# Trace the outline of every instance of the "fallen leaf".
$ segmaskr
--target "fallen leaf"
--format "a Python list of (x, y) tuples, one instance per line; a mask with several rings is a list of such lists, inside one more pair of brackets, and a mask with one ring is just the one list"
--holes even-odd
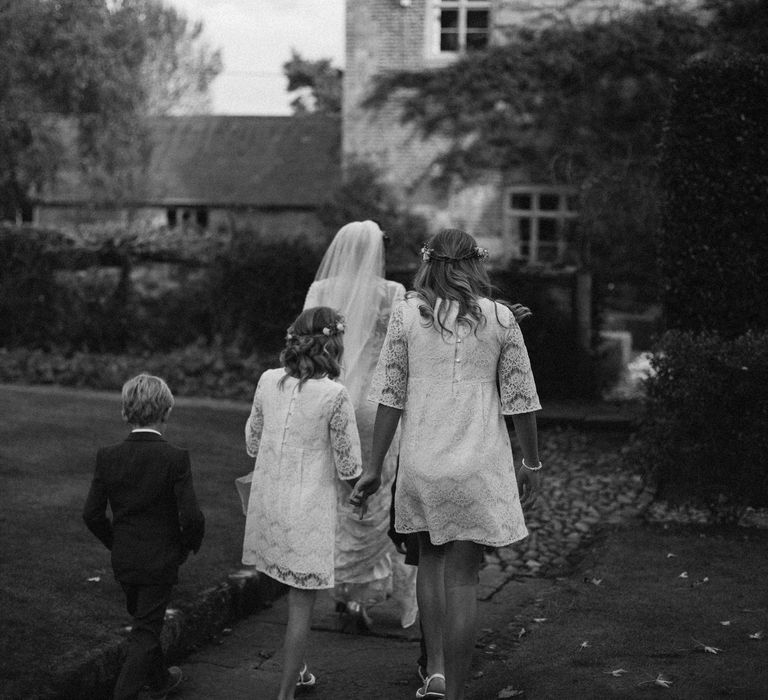
[(591, 647), (590, 642), (589, 642), (585, 640), (580, 645), (579, 650), (585, 649)]
[(752, 639), (758, 639), (756, 640), (762, 639), (764, 635), (762, 631), (758, 631), (752, 634), (749, 634), (749, 638)]
[(686, 570), (679, 575), (679, 578), (683, 578), (684, 579), (688, 578), (688, 574)]
[(522, 638), (527, 632), (527, 631), (523, 626), (518, 633), (518, 639)]
[(621, 668), (610, 671), (605, 671), (604, 673), (608, 675), (612, 675), (614, 677), (620, 677), (625, 673), (627, 672), (626, 669)]
[(697, 646), (701, 648), (705, 653), (717, 654), (723, 650), (713, 646), (707, 645), (699, 641), (694, 638), (693, 640)]
[(669, 558), (677, 557), (677, 555), (673, 553), (669, 552), (671, 553), (667, 553), (666, 557)]
[(533, 621), (536, 623), (541, 623), (545, 622), (548, 618), (547, 618), (541, 617), (543, 618), (533, 618)]
[(500, 691), (497, 696), (499, 699), (503, 699), (522, 696), (525, 692), (522, 690), (518, 690), (514, 689), (510, 686)]
[(650, 684), (657, 685), (661, 687), (668, 688), (672, 685), (672, 681), (664, 678), (662, 674), (658, 674), (656, 678), (645, 681), (641, 681), (636, 685), (645, 685)]
[(88, 577), (88, 582), (99, 582), (101, 579), (101, 577), (99, 576)]
[(729, 626), (731, 625), (731, 621), (729, 620), (723, 620), (725, 621), (720, 621), (720, 624), (723, 626)]
[(599, 586), (602, 582), (603, 579), (593, 578), (591, 580), (592, 585)]

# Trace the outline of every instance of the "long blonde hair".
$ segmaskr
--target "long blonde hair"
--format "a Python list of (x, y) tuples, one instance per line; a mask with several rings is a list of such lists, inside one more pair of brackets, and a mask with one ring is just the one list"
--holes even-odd
[(480, 297), (490, 298), (493, 288), (483, 260), (483, 256), (474, 238), (464, 231), (457, 229), (443, 229), (425, 244), (422, 263), (414, 278), (413, 289), (408, 295), (418, 297), (423, 303), (419, 305), (419, 313), (428, 325), (437, 324), (441, 333), (453, 334), (445, 323), (449, 309), (446, 303), (435, 313), (437, 299), (456, 302), (458, 306), (457, 322), (467, 324), (475, 331), (486, 321), (478, 301)]

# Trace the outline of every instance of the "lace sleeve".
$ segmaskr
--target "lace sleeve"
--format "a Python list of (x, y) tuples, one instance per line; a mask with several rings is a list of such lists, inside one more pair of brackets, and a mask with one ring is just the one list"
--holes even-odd
[(408, 373), (408, 351), (404, 320), (404, 313), (405, 303), (400, 303), (395, 308), (391, 316), (386, 336), (372, 381), (369, 401), (400, 409), (404, 408), (406, 396)]
[(341, 479), (351, 479), (360, 475), (362, 470), (361, 451), (359, 436), (355, 419), (354, 410), (347, 390), (343, 388), (336, 396), (333, 402), (329, 424), (331, 445), (338, 475)]
[(541, 409), (527, 351), (520, 328), (510, 313), (509, 318), (510, 325), (506, 332), (499, 361), (498, 370), (501, 404), (503, 413), (507, 415), (519, 414)]
[(245, 430), (245, 436), (246, 448), (248, 455), (254, 458), (257, 457), (263, 428), (262, 393), (262, 379), (260, 378), (255, 392), (250, 415), (246, 423)]

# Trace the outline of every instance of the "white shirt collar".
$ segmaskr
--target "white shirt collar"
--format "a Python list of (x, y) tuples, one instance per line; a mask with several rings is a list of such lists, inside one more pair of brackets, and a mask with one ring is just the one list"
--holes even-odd
[(131, 433), (145, 432), (154, 433), (161, 436), (162, 434), (158, 431), (154, 429), (148, 428), (136, 428), (131, 431)]

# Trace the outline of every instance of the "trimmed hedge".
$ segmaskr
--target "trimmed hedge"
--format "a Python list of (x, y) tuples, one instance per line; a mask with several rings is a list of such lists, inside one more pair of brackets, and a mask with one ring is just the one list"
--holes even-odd
[(682, 502), (694, 498), (712, 506), (718, 511), (736, 513), (740, 506), (768, 507), (768, 350), (768, 333), (747, 333), (735, 339), (725, 340), (714, 331), (698, 332), (673, 330), (663, 336), (652, 361), (655, 373), (646, 383), (647, 397), (633, 452), (635, 458), (656, 481), (659, 497), (674, 502)]
[(243, 356), (239, 349), (231, 346), (196, 344), (166, 353), (147, 354), (143, 356), (120, 354), (93, 354), (79, 351), (72, 353), (56, 350), (0, 349), (0, 383), (47, 384), (118, 392), (128, 378), (144, 371), (163, 377), (176, 395), (251, 401), (258, 378), (265, 369), (278, 366), (278, 357), (257, 355)]
[(652, 363), (656, 373), (647, 383), (647, 401), (635, 451), (636, 458), (656, 480), (659, 497), (672, 501), (701, 500), (722, 516), (736, 516), (741, 506), (768, 506), (768, 234), (768, 57), (733, 56), (695, 60), (684, 69), (676, 83), (661, 152), (661, 178), (665, 191), (662, 228), (658, 241), (667, 327), (673, 329), (663, 336)]
[(159, 262), (153, 254), (128, 247), (119, 250), (106, 239), (100, 249), (81, 249), (60, 233), (27, 227), (1, 226), (0, 231), (0, 347), (23, 347), (70, 352), (133, 354), (165, 352), (203, 340), (207, 343), (237, 344), (246, 355), (256, 350), (276, 353), (282, 347), (285, 330), (301, 310), (307, 289), (313, 280), (321, 253), (301, 241), (263, 242), (251, 231), (236, 232), (225, 249), (197, 265), (184, 261)]
[(695, 330), (713, 329), (730, 338), (752, 329), (768, 329), (768, 132), (768, 57), (733, 56), (724, 59), (708, 58), (694, 61), (683, 70), (676, 83), (661, 150), (661, 179), (666, 194), (663, 203), (663, 226), (658, 239), (664, 303), (668, 327)]

